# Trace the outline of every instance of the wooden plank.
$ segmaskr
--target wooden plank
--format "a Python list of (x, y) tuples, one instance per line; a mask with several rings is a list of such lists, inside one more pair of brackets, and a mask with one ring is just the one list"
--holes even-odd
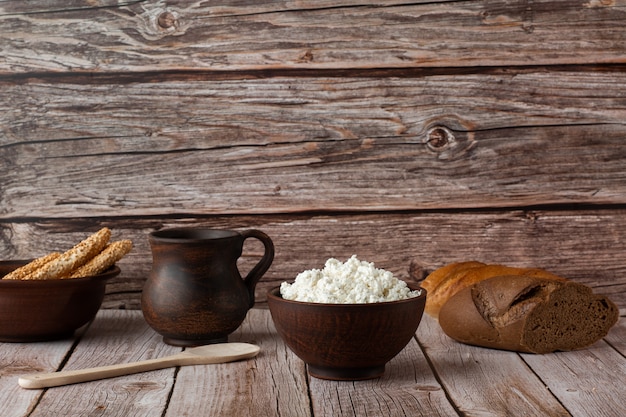
[(626, 109), (620, 97), (626, 96), (626, 73), (569, 72), (561, 73), (525, 73), (382, 79), (274, 78), (267, 80), (178, 81), (170, 79), (127, 85), (107, 81), (105, 85), (41, 81), (6, 85), (0, 89), (0, 157), (0, 218), (38, 217), (115, 216), (174, 214), (219, 214), (394, 210), (502, 207), (547, 204), (626, 204), (626, 184), (623, 163), (626, 158)]
[(122, 2), (118, 7), (106, 2), (96, 2), (90, 10), (72, 3), (64, 10), (42, 7), (42, 2), (35, 2), (32, 13), (17, 1), (3, 2), (0, 12), (0, 43), (3, 47), (0, 73), (103, 71), (127, 72), (203, 69), (216, 70), (259, 70), (283, 68), (320, 68), (327, 69), (360, 68), (462, 67), (513, 65), (624, 63), (622, 23), (626, 15), (625, 1), (602, 1), (574, 2), (562, 0), (545, 0), (430, 2), (338, 2), (336, 6), (327, 1), (317, 5), (315, 1), (283, 2), (191, 2), (171, 0), (166, 4), (159, 2)]
[[(343, 7), (381, 7), (394, 5), (428, 3), (430, 0), (420, 0), (416, 1), (408, 0), (380, 1), (346, 0), (306, 0), (302, 1), (278, 0), (250, 1), (232, 0), (217, 0), (210, 3), (211, 16), (242, 15), (288, 11), (301, 11)], [(1, 0), (0, 16), (6, 15), (60, 12), (81, 9), (93, 9), (128, 6), (142, 2), (142, 0), (94, 0), (87, 2), (80, 0), (31, 0), (26, 4), (19, 0)], [(441, 0), (442, 3), (455, 0)], [(205, 6), (195, 5), (196, 9)], [(167, 3), (173, 5), (178, 2)]]
[[(148, 416), (160, 415), (167, 405), (168, 395), (174, 383), (175, 368), (149, 372), (48, 389), (31, 416), (67, 415)], [(162, 343), (161, 338), (146, 324), (139, 311), (101, 310), (63, 369), (70, 370), (150, 359), (180, 352), (181, 348), (176, 348)]]
[(385, 374), (380, 378), (364, 381), (327, 381), (311, 377), (309, 382), (314, 414), (321, 416), (336, 416), (340, 415), (345, 417), (378, 416), (447, 416), (456, 415), (456, 412), (429, 366), (428, 361), (414, 339), (406, 347), (386, 365)]
[(71, 350), (74, 339), (65, 340), (43, 343), (0, 343), (0, 407), (3, 417), (20, 417), (28, 415), (36, 406), (42, 395), (42, 391), (36, 390), (25, 390), (19, 387), (18, 382), (19, 376), (36, 372), (52, 372), (57, 370)]
[[(386, 70), (370, 72), (337, 73), (319, 72), (266, 74), (262, 76), (247, 73), (118, 75), (53, 77), (33, 76), (19, 80), (0, 80), (4, 145), (17, 145), (30, 140), (55, 140), (59, 143), (47, 150), (54, 156), (62, 156), (73, 143), (75, 150), (85, 153), (100, 140), (108, 138), (109, 153), (144, 152), (152, 148), (175, 150), (201, 149), (230, 144), (239, 146), (278, 143), (350, 139), (404, 138), (407, 143), (427, 143), (427, 130), (440, 124), (456, 133), (478, 130), (492, 130), (516, 127), (544, 127), (566, 125), (623, 124), (624, 104), (620, 100), (626, 93), (626, 73), (616, 68), (578, 68), (565, 69), (542, 67), (522, 70), (502, 69), (464, 71), (430, 75), (418, 72)], [(80, 142), (91, 137), (95, 142)], [(191, 141), (186, 147), (181, 138)], [(136, 136), (134, 143), (127, 139)], [(33, 158), (34, 150), (26, 157)]]
[(620, 313), (621, 317), (617, 324), (613, 327), (605, 339), (611, 346), (623, 356), (626, 357), (626, 319), (623, 318), (626, 316), (626, 310), (621, 308)]
[(80, 0), (31, 0), (27, 3), (17, 0), (2, 0), (0, 3), (0, 17), (22, 14), (23, 15), (62, 12), (69, 12), (79, 10), (92, 10), (109, 7), (120, 7), (137, 3), (142, 0), (132, 0), (128, 1), (116, 0), (94, 0), (87, 2)]
[[(561, 352), (545, 355), (522, 355), (524, 360), (568, 410), (573, 415), (590, 415), (621, 416), (626, 414), (626, 382), (623, 377), (626, 373), (626, 362), (622, 353), (617, 351), (604, 341), (600, 341), (591, 347), (583, 350), (570, 352)], [(623, 329), (624, 317), (621, 320)]]
[[(626, 253), (626, 214), (623, 209), (538, 210), (447, 212), (428, 212), (254, 216), (218, 216), (207, 218), (135, 218), (44, 220), (0, 224), (0, 257), (4, 259), (40, 256), (55, 249), (62, 250), (69, 247), (92, 231), (104, 226), (112, 227), (114, 239), (128, 238), (134, 242), (134, 249), (119, 263), (123, 273), (107, 285), (108, 295), (104, 305), (109, 308), (139, 308), (139, 293), (150, 271), (152, 258), (147, 236), (154, 229), (177, 226), (245, 229), (258, 228), (269, 234), (275, 242), (276, 256), (272, 266), (257, 287), (257, 301), (264, 302), (267, 289), (287, 280), (293, 280), (298, 273), (311, 268), (320, 268), (329, 257), (345, 260), (355, 253), (361, 259), (374, 262), (377, 267), (388, 269), (402, 279), (419, 281), (429, 272), (448, 263), (473, 259), (491, 263), (501, 263), (515, 266), (540, 267), (595, 288), (596, 292), (610, 296), (622, 309), (626, 308), (626, 267), (617, 253)], [(251, 241), (247, 243), (239, 266), (244, 275), (261, 256), (262, 248)]]
[[(419, 342), (432, 363), (435, 371), (449, 397), (456, 405), (462, 415), (496, 416), (511, 415), (540, 416), (570, 416), (568, 412), (543, 383), (527, 366), (516, 353), (502, 351), (464, 345), (453, 341), (444, 334), (435, 320), (425, 315), (417, 333)], [(601, 411), (602, 407), (595, 410)]]
[(303, 363), (290, 353), (277, 336), (268, 310), (252, 309), (241, 327), (229, 337), (229, 341), (238, 341), (257, 344), (261, 347), (261, 351), (255, 359), (226, 364), (181, 368), (176, 377), (176, 386), (173, 392), (166, 416), (176, 417), (184, 415), (283, 416), (310, 416), (310, 402), (307, 392), (307, 383)]

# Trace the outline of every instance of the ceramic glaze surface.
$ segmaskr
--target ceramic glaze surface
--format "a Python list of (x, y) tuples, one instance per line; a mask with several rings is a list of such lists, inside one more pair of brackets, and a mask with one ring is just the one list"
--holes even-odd
[[(100, 308), (104, 297), (107, 281), (120, 273), (119, 267), (113, 266), (103, 273), (92, 277), (46, 280), (0, 280), (0, 342), (37, 342), (61, 339), (71, 337), (75, 330), (92, 320)], [(18, 261), (0, 261), (0, 277), (28, 263), (29, 259)]]
[[(268, 304), (277, 332), (292, 351), (308, 365), (309, 373), (317, 378), (339, 380), (354, 380), (376, 378), (384, 373), (386, 363), (398, 354), (414, 336), (422, 317), (425, 305), (426, 291), (422, 289), (421, 295), (405, 300), (363, 304), (323, 304), (286, 300), (281, 297), (279, 288), (268, 291)], [(419, 289), (410, 285), (411, 290)]]
[[(257, 283), (270, 266), (274, 256), (273, 242), (265, 233), (253, 229), (244, 231), (182, 228), (155, 231), (149, 236), (153, 257), (153, 266), (142, 292), (141, 306), (145, 319), (152, 328), (162, 335), (166, 343), (179, 346), (189, 346), (225, 342), (229, 334), (237, 329), (254, 303), (254, 291)], [(263, 257), (243, 279), (237, 267), (237, 261), (242, 254), (244, 240), (254, 237), (263, 243), (265, 251)]]

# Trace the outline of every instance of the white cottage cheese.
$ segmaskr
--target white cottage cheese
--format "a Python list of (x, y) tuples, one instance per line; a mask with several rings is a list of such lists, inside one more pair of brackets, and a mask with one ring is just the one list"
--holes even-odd
[(298, 274), (293, 284), (282, 282), (280, 289), (281, 294), (284, 299), (306, 302), (343, 304), (360, 304), (401, 300), (417, 296), (422, 292), (418, 290), (412, 292), (405, 282), (394, 277), (391, 272), (375, 268), (373, 263), (358, 260), (355, 254), (345, 263), (333, 258), (327, 260), (323, 269), (311, 269)]

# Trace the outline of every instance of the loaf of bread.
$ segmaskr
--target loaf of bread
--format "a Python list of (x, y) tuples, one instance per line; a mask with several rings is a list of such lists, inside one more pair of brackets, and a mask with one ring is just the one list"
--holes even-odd
[[(498, 265), (465, 264), (465, 268), (447, 266), (444, 274), (440, 272), (431, 280), (428, 276), (424, 282), (428, 292), (427, 301), (434, 294), (429, 314), (436, 316), (443, 331), (452, 338), (463, 343), (485, 347), (532, 353), (544, 353), (580, 349), (591, 345), (606, 335), (611, 327), (617, 322), (619, 314), (617, 306), (604, 296), (594, 294), (589, 287), (537, 269), (515, 268)], [(515, 274), (498, 274), (493, 271), (510, 271), (515, 270)]]
[(493, 277), (505, 275), (524, 275), (533, 277), (537, 277), (560, 281), (565, 281), (565, 279), (542, 269), (534, 268), (520, 268), (501, 265), (487, 264), (476, 261), (467, 261), (463, 262), (453, 263), (442, 267), (432, 272), (421, 284), (422, 288), (426, 289), (428, 294), (425, 308), (425, 312), (433, 317), (437, 318), (442, 305), (453, 295), (464, 288), (470, 286), (475, 283)]

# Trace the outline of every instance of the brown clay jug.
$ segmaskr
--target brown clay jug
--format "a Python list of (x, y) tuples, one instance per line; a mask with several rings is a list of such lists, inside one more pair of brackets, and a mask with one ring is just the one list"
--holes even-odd
[[(238, 328), (245, 318), (248, 310), (254, 305), (256, 284), (270, 267), (274, 257), (274, 247), (271, 238), (261, 231), (252, 229), (243, 231), (189, 228), (171, 228), (150, 233), (149, 240), (153, 257), (152, 270), (142, 290), (141, 306), (144, 317), (149, 325), (162, 336), (165, 343), (177, 346), (194, 346), (226, 342), (229, 334)], [(249, 238), (256, 238), (264, 244), (264, 255), (243, 280), (237, 266), (237, 261), (242, 254), (244, 241)]]

